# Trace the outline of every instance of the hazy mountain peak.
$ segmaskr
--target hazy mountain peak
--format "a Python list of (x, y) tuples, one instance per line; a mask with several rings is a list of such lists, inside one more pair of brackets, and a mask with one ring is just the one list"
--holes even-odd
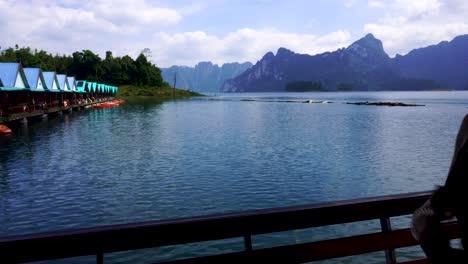
[(382, 41), (376, 38), (373, 34), (369, 33), (369, 34), (351, 44), (346, 50), (354, 54), (364, 58), (367, 57), (384, 58), (388, 58), (388, 56), (384, 50), (383, 46)]
[(382, 41), (376, 38), (375, 38), (373, 34), (370, 33), (368, 34), (362, 38), (356, 41), (347, 48), (348, 49), (358, 46), (369, 50), (373, 50), (381, 52), (385, 52), (383, 48), (383, 46)]
[(464, 34), (466, 35), (461, 35), (456, 37), (451, 41), (453, 42), (468, 42), (468, 34)]
[(284, 48), (280, 48), (275, 56), (272, 52), (268, 53), (250, 69), (233, 79), (227, 80), (221, 90), (225, 92), (250, 92), (285, 91), (287, 85), (296, 82), (320, 82), (324, 89), (331, 91), (340, 90), (348, 91), (353, 90), (422, 90), (445, 89), (468, 89), (468, 78), (466, 74), (468, 50), (468, 35), (458, 36), (451, 41), (413, 50), (406, 55), (397, 54), (395, 58), (391, 58), (385, 53), (382, 42), (372, 34), (367, 34), (346, 48), (315, 55), (298, 54)]
[(369, 33), (364, 36), (365, 39), (377, 40), (379, 39), (375, 38), (375, 36), (371, 33)]
[(202, 61), (198, 63), (195, 67), (212, 67), (215, 65), (210, 61)]
[(274, 58), (276, 56), (272, 53), (274, 52), (269, 51), (271, 52), (266, 53), (262, 58), (261, 60), (265, 60)]
[(277, 52), (276, 56), (287, 56), (293, 54), (295, 53), (290, 50), (283, 47), (280, 47)]
[(218, 92), (220, 87), (225, 80), (236, 77), (247, 69), (253, 65), (249, 62), (239, 63), (236, 62), (223, 64), (221, 67), (209, 61), (201, 61), (193, 67), (181, 66), (173, 66), (169, 68), (162, 68), (162, 77), (166, 82), (173, 83), (174, 77), (177, 73), (177, 88), (188, 89), (199, 92)]

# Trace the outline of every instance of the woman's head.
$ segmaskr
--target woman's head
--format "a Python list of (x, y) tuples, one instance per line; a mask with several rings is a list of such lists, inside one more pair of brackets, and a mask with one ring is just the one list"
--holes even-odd
[(465, 247), (468, 240), (466, 237), (468, 234), (468, 227), (466, 223), (468, 219), (468, 142), (468, 114), (464, 119), (458, 133), (455, 148), (455, 150), (451, 166), (445, 185), (440, 192), (436, 191), (435, 199), (438, 206), (446, 210), (452, 210), (458, 219), (462, 233), (463, 246)]
[(468, 114), (464, 119), (458, 133), (456, 141), (454, 153), (451, 166), (448, 174), (445, 186), (447, 198), (452, 205), (458, 208), (455, 209), (466, 210), (464, 205), (466, 205), (461, 201), (466, 201), (468, 190), (468, 130)]

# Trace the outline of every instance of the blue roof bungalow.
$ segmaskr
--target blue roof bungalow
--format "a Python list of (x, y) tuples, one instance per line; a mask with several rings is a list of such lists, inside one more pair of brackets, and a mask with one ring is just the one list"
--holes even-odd
[(85, 92), (89, 93), (93, 92), (92, 83), (93, 82), (88, 82), (90, 81), (86, 82), (85, 83)]
[(87, 84), (88, 92), (95, 93), (96, 93), (96, 83), (94, 82), (87, 82)]
[(68, 76), (67, 79), (67, 81), (69, 85), (70, 91), (75, 92), (77, 92), (76, 85), (75, 77), (72, 76)]
[(64, 92), (71, 92), (67, 79), (67, 76), (63, 74), (57, 74), (57, 78), (59, 86), (59, 89)]
[(56, 112), (68, 107), (83, 104), (90, 98), (93, 100), (101, 99), (113, 91), (113, 87), (105, 84), (99, 84), (95, 82), (80, 81), (76, 81), (75, 77), (69, 77), (64, 74), (57, 74), (53, 71), (43, 71), (39, 68), (23, 68), (20, 63), (0, 63), (0, 116), (12, 116), (17, 113), (22, 113), (14, 118), (24, 118), (25, 114), (28, 116), (32, 116), (46, 112)]
[(59, 106), (59, 99), (58, 94), (60, 91), (57, 75), (54, 71), (47, 71), (43, 72), (44, 79), (49, 92), (53, 92), (46, 95), (46, 101), (49, 106), (54, 107)]
[(19, 63), (0, 63), (0, 78), (1, 82), (0, 91), (0, 111), (2, 115), (13, 113), (21, 113), (25, 112), (29, 110), (29, 105), (34, 101), (29, 91), (29, 84), (21, 64)]
[(66, 93), (64, 94), (62, 93), (60, 97), (60, 100), (63, 106), (63, 107), (67, 108), (74, 101), (73, 99), (73, 95), (68, 82), (67, 77), (65, 74), (57, 74), (57, 79), (59, 86), (60, 91)]
[(34, 93), (31, 94), (32, 98), (31, 103), (33, 104), (30, 108), (30, 110), (39, 110), (44, 108), (46, 101), (46, 95), (47, 87), (41, 68), (23, 68), (27, 80), (30, 86), (30, 91)]
[(44, 77), (40, 68), (23, 68), (24, 72), (29, 85), (30, 85), (30, 90), (34, 92), (45, 92), (47, 89), (47, 85), (46, 85)]
[(54, 92), (60, 92), (59, 86), (56, 73), (52, 71), (46, 71), (48, 72), (43, 72), (44, 79), (47, 87), (49, 91)]
[(66, 81), (66, 83), (68, 83), (70, 91), (65, 97), (70, 101), (72, 105), (76, 105), (81, 103), (83, 102), (80, 102), (83, 97), (82, 95), (78, 95), (78, 91), (76, 85), (75, 77), (73, 76), (67, 76)]
[(20, 63), (0, 63), (0, 79), (2, 84), (0, 87), (0, 91), (11, 91), (28, 90), (29, 86), (25, 75), (22, 67)]
[(87, 82), (82, 80), (77, 80), (76, 83), (76, 91), (80, 93), (84, 93), (86, 92), (86, 88)]

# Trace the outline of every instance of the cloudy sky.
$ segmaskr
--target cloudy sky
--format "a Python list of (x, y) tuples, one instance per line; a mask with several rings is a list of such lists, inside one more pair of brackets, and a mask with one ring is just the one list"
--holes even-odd
[(175, 65), (193, 65), (200, 61), (212, 61), (216, 63), (250, 61), (254, 63), (269, 51), (275, 51), (280, 47), (285, 47), (299, 53), (315, 54), (344, 47), (368, 33), (372, 33), (383, 41), (385, 50), (392, 56), (398, 53), (404, 54), (414, 48), (435, 44), (443, 40), (450, 40), (455, 36), (468, 33), (468, 0), (284, 0), (202, 0), (198, 1), (178, 0), (0, 0), (0, 45), (2, 49), (16, 44), (46, 50), (53, 53), (69, 54), (77, 50), (90, 49), (103, 55), (107, 49), (120, 56), (127, 55), (135, 56), (146, 47), (151, 49), (153, 62), (160, 67)]

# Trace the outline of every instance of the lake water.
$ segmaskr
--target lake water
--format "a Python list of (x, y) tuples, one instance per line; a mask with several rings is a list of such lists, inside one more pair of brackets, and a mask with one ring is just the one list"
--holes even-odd
[[(429, 190), (444, 182), (451, 159), (455, 137), (461, 121), (468, 112), (468, 92), (371, 92), (367, 93), (290, 93), (228, 94), (163, 103), (144, 100), (130, 101), (117, 108), (84, 110), (12, 126), (14, 134), (8, 137), (0, 137), (0, 236), (100, 225), (132, 222), (303, 204), (372, 196)], [(199, 255), (241, 250), (243, 246), (241, 239), (220, 241), (104, 255), (106, 263), (128, 262), (141, 263)], [(364, 223), (257, 236), (253, 238), (254, 248), (281, 245), (380, 229), (377, 222), (369, 221)], [(361, 106), (344, 104), (353, 101), (397, 101), (427, 105), (422, 107)], [(363, 256), (327, 261), (336, 263), (384, 263), (383, 252)], [(417, 248), (400, 252), (402, 258), (411, 258), (419, 254)], [(334, 102), (329, 104), (293, 103), (310, 99)], [(86, 257), (62, 262), (86, 263), (95, 259)]]

